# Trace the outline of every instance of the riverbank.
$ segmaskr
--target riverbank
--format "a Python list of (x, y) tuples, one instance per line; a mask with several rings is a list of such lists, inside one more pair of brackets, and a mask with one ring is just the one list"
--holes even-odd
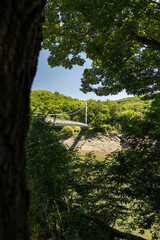
[(122, 149), (122, 146), (120, 142), (120, 136), (115, 132), (110, 132), (103, 134), (97, 133), (93, 135), (82, 134), (77, 136), (73, 136), (67, 139), (62, 140), (62, 142), (66, 147), (68, 149), (75, 149), (79, 151), (80, 152), (92, 152), (90, 151), (97, 153), (106, 153), (106, 154), (114, 152)]

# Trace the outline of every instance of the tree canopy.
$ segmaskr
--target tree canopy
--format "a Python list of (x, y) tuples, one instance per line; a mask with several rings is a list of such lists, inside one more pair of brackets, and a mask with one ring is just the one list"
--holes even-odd
[[(85, 56), (92, 60), (92, 68), (84, 70), (82, 81), (82, 92), (94, 91), (98, 95), (102, 95), (115, 94), (124, 89), (129, 93), (136, 95), (140, 95), (148, 93), (152, 93), (153, 101), (149, 112), (145, 111), (143, 115), (135, 113), (136, 109), (125, 109), (125, 101), (121, 101), (121, 108), (124, 113), (120, 113), (118, 102), (115, 105), (108, 102), (95, 102), (91, 100), (89, 106), (91, 114), (89, 117), (96, 128), (103, 122), (104, 124), (109, 123), (111, 117), (116, 122), (121, 124), (125, 139), (128, 148), (124, 151), (106, 157), (107, 163), (107, 173), (104, 177), (104, 181), (107, 181), (105, 186), (111, 187), (108, 192), (112, 194), (112, 186), (115, 186), (114, 198), (112, 198), (112, 204), (114, 199), (119, 199), (123, 207), (125, 203), (134, 214), (133, 224), (143, 229), (150, 229), (155, 224), (156, 229), (159, 222), (159, 210), (160, 208), (158, 199), (159, 193), (159, 151), (160, 147), (159, 126), (159, 107), (160, 73), (159, 69), (160, 61), (160, 44), (159, 40), (160, 32), (159, 27), (160, 13), (160, 1), (148, 0), (124, 0), (120, 1), (116, 0), (99, 0), (95, 1), (91, 0), (56, 0), (54, 1), (48, 0), (46, 7), (46, 21), (44, 27), (44, 35), (43, 48), (49, 49), (50, 53), (48, 61), (51, 67), (60, 66), (71, 69), (76, 64), (83, 65), (85, 61)], [(99, 186), (106, 201), (110, 200), (110, 196), (104, 194), (102, 186)], [(97, 179), (100, 184), (102, 183), (102, 174), (99, 174)], [(88, 201), (94, 192), (93, 190), (92, 193), (83, 199)], [(78, 185), (78, 195), (82, 193), (80, 185)], [(96, 178), (90, 178), (96, 187)], [(152, 237), (158, 240), (158, 234)], [(106, 206), (110, 206), (107, 202)], [(84, 186), (86, 186), (86, 180)]]
[[(141, 118), (145, 113), (151, 102), (152, 101), (144, 101), (138, 97), (132, 97), (114, 101), (108, 100), (104, 101), (89, 99), (87, 102), (87, 117), (88, 121), (94, 129), (95, 131), (116, 130), (114, 129), (120, 130), (122, 125), (123, 130), (127, 131), (128, 127), (130, 129), (135, 123), (137, 117)], [(66, 119), (70, 119), (75, 121), (84, 122), (85, 120), (85, 102), (80, 100), (65, 96), (57, 92), (53, 93), (47, 91), (41, 90), (36, 91), (32, 91), (30, 96), (31, 104), (31, 108), (32, 112), (38, 113), (53, 114), (59, 114), (63, 113), (63, 115), (57, 115), (58, 118)]]
[(159, 201), (160, 185), (159, 186), (160, 178), (160, 171), (159, 166), (160, 158), (159, 154), (160, 146), (160, 116), (159, 105), (160, 95), (157, 96), (152, 103), (149, 112), (147, 112), (145, 117), (143, 120), (139, 120), (138, 123), (134, 120), (134, 124), (131, 128), (127, 127), (127, 135), (125, 135), (124, 142), (130, 147), (125, 151), (119, 152), (112, 162), (111, 170), (109, 171), (112, 176), (112, 181), (123, 186), (122, 194), (139, 202), (135, 208), (135, 212), (138, 212), (139, 214), (137, 225), (143, 226), (144, 230), (145, 229), (149, 228), (156, 223), (159, 227), (160, 215), (160, 205)]
[(93, 61), (91, 69), (85, 69), (82, 79), (82, 92), (88, 92), (93, 91), (98, 95), (116, 94), (124, 89), (130, 94), (140, 94), (157, 91), (160, 87), (160, 83), (159, 79), (160, 73), (159, 69), (160, 61), (160, 44), (159, 40), (160, 32), (160, 14), (159, 16), (160, 5), (160, 1), (144, 0), (139, 0), (135, 1), (131, 0), (114, 1), (108, 0), (95, 1), (91, 0), (57, 0), (55, 1), (49, 0), (46, 9), (46, 21), (44, 27), (44, 37), (43, 48), (49, 49), (50, 53), (48, 61), (51, 67), (62, 65), (63, 67), (71, 69), (74, 64), (83, 65), (85, 59), (83, 58), (84, 54)]

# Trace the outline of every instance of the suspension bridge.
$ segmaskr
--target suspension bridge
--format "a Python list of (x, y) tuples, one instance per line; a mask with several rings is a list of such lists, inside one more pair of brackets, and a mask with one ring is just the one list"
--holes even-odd
[[(88, 128), (90, 127), (87, 122), (87, 101), (85, 101), (82, 105), (75, 109), (74, 110), (62, 113), (52, 114), (47, 114), (46, 119), (46, 121), (51, 123), (56, 126), (79, 126), (81, 128)], [(57, 118), (63, 116), (64, 117), (65, 115), (69, 116), (74, 115), (78, 113), (83, 109), (85, 108), (85, 123), (80, 122), (76, 121), (69, 120)]]
[(89, 128), (89, 125), (81, 122), (73, 121), (69, 120), (59, 119), (54, 120), (54, 119), (47, 118), (47, 121), (52, 123), (53, 125), (58, 126), (79, 126), (81, 128)]

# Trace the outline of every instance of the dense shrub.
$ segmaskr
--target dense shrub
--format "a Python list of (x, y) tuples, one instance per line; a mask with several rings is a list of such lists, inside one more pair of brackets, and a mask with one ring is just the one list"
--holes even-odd
[(116, 125), (116, 129), (119, 133), (122, 132), (122, 127), (120, 123), (117, 123)]
[[(96, 216), (102, 220), (110, 223), (115, 221), (115, 217), (113, 213), (116, 207), (114, 200), (111, 208), (110, 198), (113, 194), (114, 190), (112, 184), (112, 191), (107, 187), (105, 173), (106, 161), (99, 163), (92, 154), (87, 154), (83, 159), (74, 151), (67, 150), (64, 146), (60, 144), (60, 139), (58, 134), (54, 131), (53, 127), (42, 118), (36, 118), (32, 120), (26, 144), (27, 161), (26, 172), (27, 183), (32, 190), (31, 197), (31, 203), (29, 215), (29, 219), (31, 235), (32, 240), (53, 239), (57, 240), (61, 239), (70, 240), (91, 239), (89, 240), (98, 239), (104, 240), (108, 238), (108, 234), (97, 226), (95, 229), (95, 224), (91, 222), (87, 222), (84, 218), (80, 216), (80, 212), (84, 211), (92, 212), (93, 208)], [(69, 206), (77, 206), (75, 210), (68, 211), (68, 206), (66, 209), (66, 204)], [(99, 177), (101, 174), (105, 177), (99, 181)], [(108, 208), (108, 204), (110, 204), (110, 209)], [(99, 204), (101, 200), (103, 204)], [(102, 185), (102, 191), (100, 189)], [(105, 202), (109, 199), (109, 202)]]
[(77, 126), (73, 126), (74, 133), (79, 133), (81, 130), (81, 128)]
[[(36, 118), (32, 120), (26, 144), (27, 162), (26, 170), (27, 174), (27, 183), (32, 190), (31, 206), (29, 216), (31, 235), (32, 240), (48, 239), (83, 240), (88, 239), (92, 240), (97, 239), (110, 239), (107, 233), (90, 221), (86, 221), (80, 214), (84, 212), (88, 213), (96, 217), (102, 221), (110, 225), (116, 224), (116, 221), (123, 226), (128, 225), (127, 218), (133, 216), (133, 222), (136, 214), (132, 205), (132, 196), (129, 195), (135, 192), (129, 190), (127, 183), (126, 186), (127, 192), (124, 192), (124, 186), (119, 183), (129, 179), (129, 183), (133, 183), (132, 190), (142, 191), (138, 196), (147, 192), (148, 195), (152, 201), (153, 195), (150, 195), (150, 191), (145, 190), (150, 190), (150, 186), (146, 180), (146, 173), (150, 174), (149, 168), (151, 164), (147, 165), (144, 179), (145, 184), (137, 187), (133, 184), (136, 181), (144, 180), (140, 178), (132, 179), (135, 173), (135, 166), (134, 159), (138, 156), (131, 154), (132, 159), (129, 165), (128, 160), (124, 163), (123, 155), (128, 153), (125, 151), (121, 157), (116, 153), (109, 155), (102, 161), (98, 161), (94, 155), (90, 153), (80, 158), (76, 151), (67, 150), (60, 142), (59, 133), (55, 132), (54, 128), (42, 119)], [(146, 166), (146, 156), (140, 151), (143, 155), (145, 163), (139, 166)], [(153, 189), (155, 192), (155, 182), (153, 182)], [(138, 164), (138, 174), (141, 174)], [(128, 177), (128, 170), (132, 173)], [(135, 227), (138, 222), (135, 219)], [(143, 217), (145, 213), (142, 208)], [(126, 172), (122, 176), (122, 171)], [(142, 223), (139, 219), (139, 225)], [(159, 179), (156, 178), (158, 184)], [(153, 154), (151, 152), (149, 157)], [(143, 186), (146, 188), (143, 190)]]
[(64, 138), (68, 138), (73, 136), (74, 135), (74, 131), (73, 127), (69, 126), (64, 126), (60, 132), (61, 137)]
[(58, 219), (54, 216), (57, 211), (54, 204), (51, 200), (58, 196), (60, 198), (65, 195), (68, 191), (68, 186), (70, 181), (71, 183), (70, 177), (72, 177), (69, 173), (68, 165), (71, 160), (71, 152), (66, 150), (64, 146), (59, 143), (60, 139), (54, 129), (49, 123), (44, 121), (43, 117), (39, 117), (32, 119), (31, 124), (26, 143), (26, 154), (27, 160), (26, 173), (27, 183), (32, 190), (31, 193), (31, 203), (29, 217), (30, 227), (32, 238), (30, 239), (51, 239), (49, 238), (55, 239), (53, 235), (53, 231), (50, 227), (52, 221), (52, 224), (57, 224)]
[(119, 118), (119, 123), (120, 123), (122, 127), (122, 131), (132, 135), (133, 134), (136, 132), (139, 133), (137, 132), (141, 133), (141, 126), (142, 128), (141, 124), (143, 124), (142, 121), (143, 117), (141, 113), (136, 112), (132, 110), (127, 110), (122, 112)]
[(111, 130), (113, 130), (111, 125), (109, 124), (105, 124), (101, 125), (101, 131), (104, 132)]

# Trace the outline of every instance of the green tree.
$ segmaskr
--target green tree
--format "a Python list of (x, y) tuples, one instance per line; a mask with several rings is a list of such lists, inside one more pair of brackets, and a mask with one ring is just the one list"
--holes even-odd
[(120, 152), (114, 158), (113, 163), (109, 171), (112, 176), (110, 180), (118, 183), (116, 184), (121, 184), (123, 187), (122, 194), (127, 197), (132, 199), (135, 203), (135, 215), (138, 214), (136, 218), (137, 225), (145, 229), (149, 229), (153, 226), (155, 226), (157, 233), (157, 240), (159, 235), (158, 229), (160, 218), (160, 207), (159, 200), (158, 196), (160, 192), (159, 183), (160, 179), (159, 170), (159, 163), (160, 159), (159, 155), (160, 147), (160, 136), (159, 132), (160, 126), (160, 121), (159, 102), (160, 96), (158, 93), (152, 104), (150, 110), (146, 115), (144, 119), (141, 119), (141, 124), (137, 125), (135, 121), (131, 129), (127, 128), (127, 134), (125, 135), (124, 142), (128, 147), (127, 151)]
[(117, 103), (115, 102), (109, 105), (110, 113), (110, 124), (111, 122), (113, 126), (114, 125), (116, 128), (120, 128), (120, 126), (118, 122), (118, 120), (120, 116), (121, 110), (121, 106)]
[[(143, 1), (139, 0), (135, 1), (117, 0), (113, 1), (71, 0), (59, 0), (55, 1), (49, 1), (46, 9), (47, 13), (47, 19), (44, 28), (44, 33), (45, 39), (42, 47), (50, 50), (49, 63), (52, 67), (61, 65), (70, 68), (75, 64), (83, 65), (84, 61), (80, 53), (85, 52), (87, 57), (93, 61), (91, 69), (85, 69), (82, 80), (82, 89), (84, 93), (93, 91), (98, 95), (102, 95), (115, 94), (124, 89), (129, 93), (138, 95), (160, 91), (159, 76), (160, 78), (160, 45), (159, 38), (160, 34), (159, 21), (160, 2), (151, 0)], [(159, 128), (156, 117), (159, 116), (158, 104), (152, 105), (152, 110), (148, 116), (148, 120), (144, 120), (136, 117), (129, 113), (124, 116), (123, 121), (129, 123), (127, 131), (131, 135), (127, 139), (130, 149), (118, 156), (117, 161), (114, 165), (113, 172), (115, 177), (112, 181), (117, 181), (117, 184), (123, 184), (125, 194), (135, 200), (140, 200), (140, 207), (136, 209), (139, 217), (142, 216), (141, 222), (147, 220), (152, 224), (141, 224), (148, 229), (157, 218), (159, 209), (156, 199), (159, 191), (158, 183), (159, 175), (158, 166), (159, 158), (158, 154), (159, 150), (159, 140), (154, 130)], [(56, 23), (51, 25), (53, 15)], [(145, 220), (145, 210), (149, 213)], [(156, 217), (151, 218), (155, 215), (156, 210)], [(148, 174), (146, 173), (148, 168)]]
[[(27, 154), (27, 181), (32, 190), (31, 195), (31, 206), (29, 216), (32, 239), (48, 239), (52, 238), (57, 239), (89, 239), (94, 240), (95, 238), (112, 240), (115, 237), (123, 236), (123, 239), (130, 239), (131, 235), (127, 233), (122, 233), (109, 225), (112, 225), (126, 219), (131, 215), (131, 211), (124, 204), (124, 196), (119, 194), (121, 189), (121, 186), (109, 181), (111, 177), (108, 173), (108, 169), (112, 162), (112, 160), (97, 161), (93, 154), (87, 154), (83, 159), (74, 151), (66, 150), (64, 146), (60, 144), (58, 134), (50, 124), (44, 121), (43, 117), (37, 117), (32, 119), (30, 129), (27, 140), (26, 148)], [(143, 238), (132, 235), (132, 239), (144, 240)], [(95, 227), (97, 223), (101, 227)], [(128, 231), (126, 226), (126, 232)]]
[[(100, 130), (103, 128), (105, 131), (106, 126), (102, 127), (100, 126), (109, 124), (111, 130), (113, 126), (117, 129), (121, 129), (120, 121), (124, 123), (122, 120), (122, 116), (120, 117), (122, 110), (124, 115), (125, 111), (131, 111), (133, 116), (142, 117), (147, 110), (151, 101), (142, 101), (142, 99), (138, 97), (134, 97), (130, 98), (127, 98), (116, 101), (112, 101), (108, 100), (104, 101), (90, 99), (87, 101), (88, 117), (88, 123), (91, 123), (92, 127), (96, 130)], [(64, 96), (64, 95), (57, 92), (53, 93), (48, 91), (41, 90), (37, 91), (31, 91), (31, 108), (33, 112), (56, 114), (64, 113), (68, 110), (68, 114), (63, 115), (59, 115), (56, 117), (63, 119), (71, 119), (77, 121), (84, 122), (85, 118), (85, 105), (84, 101), (79, 100)], [(124, 128), (125, 130), (125, 124), (123, 124)]]
[(95, 130), (101, 130), (101, 126), (110, 122), (110, 117), (111, 119), (109, 107), (103, 102), (99, 100), (98, 101), (91, 99), (90, 99), (87, 104), (88, 108), (88, 122), (90, 122), (93, 128), (94, 126)]
[(107, 120), (106, 115), (100, 112), (94, 117), (94, 118), (91, 123), (91, 124), (95, 129), (96, 130), (101, 130), (101, 127), (106, 121)]
[(75, 0), (57, 0), (55, 1), (49, 0), (46, 9), (46, 21), (44, 27), (44, 38), (43, 47), (50, 50), (50, 54), (48, 61), (52, 67), (61, 65), (66, 68), (71, 68), (75, 64), (83, 65), (82, 52), (86, 53), (87, 57), (93, 61), (92, 68), (84, 71), (82, 82), (82, 88), (83, 92), (93, 91), (98, 95), (102, 95), (115, 94), (124, 89), (129, 93), (136, 94), (142, 94), (148, 92), (153, 92), (159, 90), (159, 84), (160, 46), (159, 37), (160, 33), (159, 22), (160, 1), (150, 1), (152, 0), (143, 1), (139, 0), (135, 1), (110, 1), (101, 1), (83, 0), (79, 1)]
[[(31, 109), (33, 112), (37, 112), (51, 114), (57, 114), (57, 117), (64, 119), (70, 119), (74, 118), (74, 116), (80, 117), (78, 118), (83, 120), (80, 121), (84, 121), (84, 112), (83, 110), (79, 112), (78, 110), (80, 110), (81, 106), (84, 102), (77, 99), (74, 99), (70, 97), (64, 96), (64, 95), (57, 92), (53, 93), (49, 92), (50, 91), (39, 90), (37, 91), (33, 91), (32, 90), (30, 100), (31, 98)], [(63, 115), (58, 115), (61, 114)], [(68, 115), (67, 113), (68, 111)], [(78, 116), (77, 115), (78, 112)]]
[(132, 134), (137, 133), (142, 131), (142, 114), (138, 112), (138, 113), (133, 110), (127, 110), (122, 112), (118, 119), (118, 122), (121, 124), (123, 132), (125, 132), (127, 134)]
[(66, 150), (64, 146), (59, 143), (60, 139), (54, 129), (49, 123), (44, 121), (43, 116), (40, 117), (32, 118), (30, 129), (28, 135), (26, 147), (27, 157), (27, 165), (26, 169), (27, 175), (27, 182), (31, 189), (31, 206), (29, 216), (32, 238), (44, 239), (48, 239), (52, 237), (57, 234), (56, 227), (53, 231), (52, 225), (61, 224), (59, 221), (59, 217), (55, 215), (58, 214), (54, 200), (55, 198), (62, 199), (62, 197), (67, 197), (69, 190), (69, 184), (71, 181), (72, 177), (69, 173), (69, 165), (72, 159), (71, 152)]

